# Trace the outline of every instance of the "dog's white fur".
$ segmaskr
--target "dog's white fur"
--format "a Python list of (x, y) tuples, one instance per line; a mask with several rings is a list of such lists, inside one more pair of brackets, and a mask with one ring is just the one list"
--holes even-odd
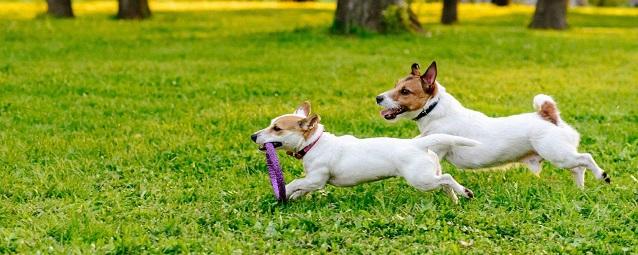
[(324, 188), (325, 184), (329, 183), (335, 186), (345, 187), (392, 177), (403, 177), (412, 186), (421, 191), (425, 191), (442, 188), (456, 204), (458, 200), (455, 192), (465, 197), (473, 197), (473, 192), (461, 185), (450, 174), (442, 174), (439, 159), (429, 148), (447, 149), (458, 146), (477, 146), (477, 142), (471, 139), (441, 134), (412, 139), (378, 138), (359, 139), (349, 135), (343, 136), (337, 136), (324, 131), (324, 126), (317, 123), (316, 130), (309, 138), (305, 139), (303, 135), (287, 131), (285, 135), (276, 135), (268, 131), (279, 118), (286, 116), (297, 116), (307, 118), (308, 112), (304, 113), (303, 110), (297, 110), (294, 115), (287, 114), (274, 119), (270, 126), (255, 133), (256, 137), (255, 142), (261, 145), (271, 142), (282, 142), (281, 148), (293, 152), (300, 151), (314, 141), (319, 139), (312, 148), (303, 158), (305, 173), (304, 178), (294, 180), (286, 186), (286, 196), (290, 199), (296, 199), (310, 192)]
[[(541, 161), (546, 160), (558, 167), (570, 169), (576, 184), (580, 188), (584, 187), (584, 175), (585, 169), (590, 169), (596, 178), (610, 182), (609, 176), (600, 168), (589, 153), (579, 153), (577, 149), (580, 137), (578, 132), (559, 118), (556, 124), (542, 118), (538, 112), (525, 113), (511, 116), (492, 118), (480, 112), (465, 108), (441, 85), (435, 81), (438, 91), (434, 96), (428, 99), (423, 109), (438, 101), (436, 107), (426, 116), (417, 121), (418, 128), (423, 136), (438, 134), (446, 134), (464, 137), (479, 141), (481, 145), (469, 147), (450, 147), (449, 150), (443, 149), (435, 150), (439, 157), (448, 161), (458, 167), (470, 169), (492, 167), (514, 162), (524, 162), (534, 174), (539, 175), (541, 170)], [(534, 97), (533, 104), (534, 108), (539, 112), (541, 106), (546, 103), (552, 104), (557, 111), (556, 102), (549, 96), (541, 94)], [(397, 107), (397, 103), (388, 95), (389, 91), (379, 95), (385, 98), (380, 104), (385, 107)], [(422, 110), (403, 112), (397, 118), (414, 119)]]

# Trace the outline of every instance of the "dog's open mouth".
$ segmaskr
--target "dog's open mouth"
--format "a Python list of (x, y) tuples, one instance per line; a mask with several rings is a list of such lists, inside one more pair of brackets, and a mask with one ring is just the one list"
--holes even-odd
[[(274, 148), (278, 148), (282, 146), (283, 144), (280, 142), (272, 142), (272, 143), (274, 147)], [(266, 150), (265, 144), (260, 144), (259, 146), (259, 150), (264, 151)]]
[(400, 107), (392, 108), (388, 108), (381, 111), (380, 113), (386, 120), (390, 120), (395, 119), (398, 115), (403, 113), (407, 111), (407, 108), (402, 106), (398, 106)]

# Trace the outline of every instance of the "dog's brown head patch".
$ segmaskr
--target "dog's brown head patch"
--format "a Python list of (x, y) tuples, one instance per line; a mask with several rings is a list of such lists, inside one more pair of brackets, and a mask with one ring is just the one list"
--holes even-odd
[(434, 61), (428, 68), (423, 75), (420, 74), (419, 65), (415, 63), (411, 67), (410, 75), (398, 81), (394, 88), (388, 94), (390, 98), (391, 98), (401, 106), (410, 111), (414, 111), (423, 108), (427, 100), (435, 96), (437, 92), (436, 79), (437, 72), (436, 63)]
[(272, 132), (272, 133), (277, 135), (281, 135), (285, 132), (298, 132), (302, 131), (299, 123), (304, 119), (303, 117), (294, 115), (285, 115), (275, 119), (268, 130), (268, 132)]
[(319, 115), (310, 112), (311, 110), (310, 102), (306, 101), (301, 103), (294, 113), (281, 116), (273, 120), (270, 126), (266, 129), (264, 131), (276, 136), (282, 136), (286, 134), (286, 132), (296, 132), (303, 135), (306, 139), (314, 133), (320, 121)]

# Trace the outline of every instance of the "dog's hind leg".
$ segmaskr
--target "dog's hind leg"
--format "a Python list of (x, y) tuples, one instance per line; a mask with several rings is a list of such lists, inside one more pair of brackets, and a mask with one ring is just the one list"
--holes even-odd
[(532, 154), (528, 156), (521, 159), (521, 162), (525, 163), (533, 174), (539, 177), (542, 169), (542, 167), (541, 163), (543, 159), (542, 157), (536, 154)]
[(591, 155), (592, 154), (586, 153), (579, 153), (574, 160), (575, 160), (577, 164), (581, 167), (586, 167), (584, 168), (590, 169), (597, 179), (602, 180), (603, 180), (608, 183), (610, 183), (610, 178), (606, 172), (597, 165), (597, 164)]
[(550, 161), (558, 166), (558, 167), (571, 169), (578, 168), (586, 168), (590, 170), (594, 175), (596, 179), (603, 180), (608, 183), (610, 183), (610, 178), (605, 171), (600, 168), (593, 159), (589, 153), (574, 153), (569, 156), (562, 161), (555, 162), (551, 160)]
[(456, 181), (451, 175), (447, 174), (442, 174), (439, 179), (442, 184), (447, 186), (451, 188), (457, 193), (467, 198), (473, 198), (474, 196), (473, 192), (469, 189), (463, 186)]
[(453, 189), (449, 186), (447, 185), (443, 185), (443, 190), (450, 199), (452, 199), (452, 200), (454, 204), (458, 204), (458, 198), (456, 194)]
[[(563, 143), (546, 139), (546, 140), (534, 145), (534, 148), (540, 156), (547, 160), (551, 163), (558, 167), (567, 169), (586, 168), (590, 170), (597, 179), (610, 183), (610, 178), (604, 170), (599, 167), (589, 153), (578, 153), (573, 145), (567, 143)], [(577, 185), (584, 185), (584, 179), (575, 179)], [(580, 178), (580, 174), (573, 176)]]
[(574, 181), (577, 186), (578, 187), (582, 189), (584, 188), (584, 180), (585, 170), (587, 170), (583, 167), (575, 167), (577, 168), (572, 168), (571, 170), (573, 177)]
[(412, 186), (416, 188), (421, 191), (428, 191), (440, 188), (443, 188), (450, 198), (456, 203), (458, 201), (453, 199), (456, 195), (453, 196), (448, 193), (451, 192), (455, 192), (467, 198), (472, 198), (474, 195), (472, 191), (459, 184), (451, 175), (447, 174), (443, 174), (439, 176), (424, 175), (416, 176), (405, 176), (406, 181)]

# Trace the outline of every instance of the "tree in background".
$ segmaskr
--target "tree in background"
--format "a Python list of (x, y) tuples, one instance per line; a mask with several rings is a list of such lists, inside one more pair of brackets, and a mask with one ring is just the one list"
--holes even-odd
[(567, 12), (567, 7), (568, 3), (567, 0), (537, 0), (536, 7), (532, 22), (529, 26), (530, 28), (551, 29), (567, 29), (567, 22), (566, 18)]
[(402, 31), (421, 31), (422, 29), (416, 15), (405, 0), (338, 0), (333, 27), (333, 31), (337, 33), (347, 34), (361, 30), (368, 31), (388, 33)]
[(151, 16), (151, 12), (148, 4), (148, 0), (118, 0), (118, 8), (117, 19), (145, 19)]
[(53, 17), (64, 18), (70, 18), (74, 17), (73, 11), (72, 9), (71, 0), (47, 0), (47, 14), (53, 16)]
[(506, 6), (510, 4), (510, 0), (491, 0), (491, 3), (496, 5), (499, 6)]
[(452, 24), (458, 21), (457, 8), (458, 4), (458, 0), (443, 0), (443, 7), (441, 19), (441, 23), (444, 24)]

